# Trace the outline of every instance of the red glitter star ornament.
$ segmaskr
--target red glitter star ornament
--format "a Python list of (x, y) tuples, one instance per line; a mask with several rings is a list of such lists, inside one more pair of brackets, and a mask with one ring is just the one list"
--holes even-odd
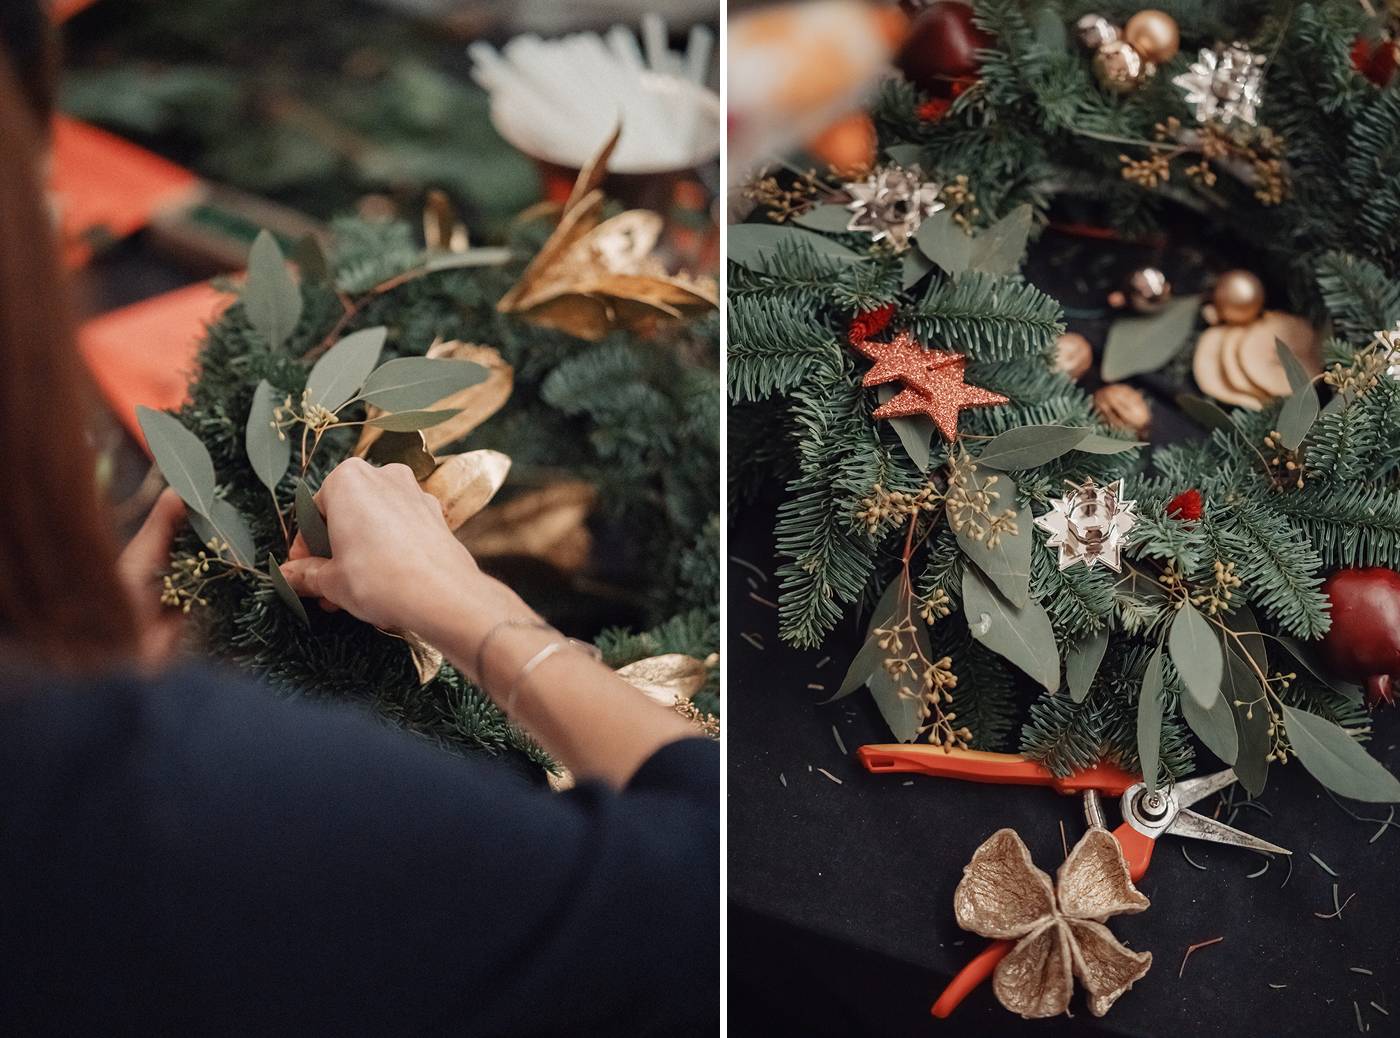
[(926, 349), (906, 330), (898, 333), (890, 343), (863, 341), (854, 344), (857, 350), (876, 363), (864, 377), (862, 384), (868, 387), (899, 381), (904, 383), (903, 389), (873, 412), (875, 418), (882, 419), (922, 415), (931, 419), (950, 443), (957, 438), (960, 411), (964, 408), (989, 406), (1009, 402), (1007, 397), (966, 383), (963, 378), (967, 359), (965, 355), (952, 352)]

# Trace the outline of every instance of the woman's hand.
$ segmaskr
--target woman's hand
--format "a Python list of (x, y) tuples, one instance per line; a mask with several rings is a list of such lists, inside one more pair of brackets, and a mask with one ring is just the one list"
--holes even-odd
[(158, 497), (142, 526), (118, 558), (118, 573), (126, 589), (141, 631), (140, 652), (142, 663), (157, 667), (172, 655), (181, 639), (182, 616), (175, 610), (163, 609), (160, 604), (160, 575), (168, 568), (172, 540), (186, 518), (185, 506), (173, 490), (167, 488)]
[(315, 498), (327, 521), (333, 559), (311, 557), (299, 533), (281, 572), (297, 594), (321, 599), (324, 607), (343, 608), (365, 622), (389, 630), (410, 630), (431, 639), (431, 632), (441, 628), (446, 615), (468, 620), (472, 629), (484, 631), (504, 616), (529, 611), (502, 585), (483, 574), (472, 557), (447, 527), (439, 502), (421, 489), (408, 467), (398, 464), (376, 467), (354, 457), (341, 463), (327, 476)]

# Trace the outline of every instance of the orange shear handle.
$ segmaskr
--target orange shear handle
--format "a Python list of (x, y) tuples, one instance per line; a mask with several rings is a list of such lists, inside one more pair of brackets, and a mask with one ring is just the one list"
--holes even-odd
[(1138, 778), (1110, 764), (1100, 764), (1068, 776), (1058, 776), (1039, 763), (1018, 755), (969, 750), (947, 750), (933, 744), (872, 744), (859, 747), (855, 754), (871, 773), (921, 773), (988, 784), (1042, 785), (1067, 794), (1093, 789), (1109, 795), (1119, 795), (1136, 782)]
[[(999, 962), (1009, 953), (1015, 942), (1007, 940), (996, 940), (966, 964), (946, 987), (931, 1009), (931, 1014), (938, 1019), (947, 1018), (968, 995), (991, 976)], [(1156, 841), (1125, 822), (1112, 832), (1121, 847), (1133, 882), (1139, 881), (1148, 869)]]

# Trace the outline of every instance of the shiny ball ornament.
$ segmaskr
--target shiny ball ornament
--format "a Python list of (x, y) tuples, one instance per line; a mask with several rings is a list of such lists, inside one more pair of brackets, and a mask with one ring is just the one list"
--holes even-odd
[(1076, 22), (1076, 35), (1082, 45), (1090, 51), (1095, 51), (1109, 43), (1117, 41), (1120, 37), (1119, 28), (1102, 15), (1091, 13), (1083, 16)]
[(938, 0), (927, 5), (914, 17), (909, 37), (894, 62), (908, 80), (926, 93), (942, 93), (947, 91), (951, 81), (973, 78), (981, 68), (975, 52), (991, 45), (993, 40), (973, 23), (973, 12), (970, 5), (952, 0)]
[(1331, 625), (1322, 644), (1331, 665), (1344, 679), (1366, 683), (1368, 704), (1393, 703), (1396, 692), (1400, 690), (1400, 574), (1385, 567), (1342, 569), (1329, 577), (1322, 589), (1331, 604)]
[(1129, 19), (1123, 30), (1123, 39), (1137, 51), (1144, 61), (1160, 65), (1169, 61), (1179, 52), (1180, 36), (1177, 23), (1162, 10), (1147, 9), (1139, 12)]
[(1090, 368), (1093, 357), (1091, 344), (1082, 334), (1067, 332), (1060, 335), (1056, 342), (1054, 364), (1054, 368), (1074, 380), (1081, 378)]
[(1171, 301), (1173, 292), (1171, 284), (1159, 268), (1145, 267), (1134, 272), (1129, 279), (1128, 286), (1127, 300), (1134, 311), (1144, 314), (1151, 314), (1159, 312)]
[(1121, 383), (1113, 383), (1102, 387), (1093, 394), (1093, 408), (1103, 422), (1113, 428), (1127, 431), (1138, 437), (1145, 436), (1150, 427), (1151, 419), (1150, 406), (1145, 396), (1134, 387)]
[(1217, 281), (1213, 295), (1213, 302), (1219, 319), (1227, 324), (1236, 325), (1248, 324), (1256, 319), (1263, 310), (1265, 298), (1264, 286), (1258, 277), (1248, 270), (1236, 269), (1223, 273)]
[(1141, 84), (1146, 75), (1146, 66), (1140, 54), (1130, 45), (1122, 40), (1115, 40), (1098, 49), (1093, 61), (1094, 71), (1101, 86), (1112, 93), (1121, 94), (1132, 92)]

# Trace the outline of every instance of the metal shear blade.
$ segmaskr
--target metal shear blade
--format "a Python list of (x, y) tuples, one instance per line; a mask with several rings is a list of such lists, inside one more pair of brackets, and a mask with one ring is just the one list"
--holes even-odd
[(1122, 808), (1125, 818), (1133, 828), (1154, 839), (1164, 834), (1225, 844), (1268, 853), (1291, 854), (1290, 851), (1189, 809), (1191, 805), (1224, 789), (1237, 780), (1232, 768), (1214, 774), (1192, 778), (1178, 783), (1168, 791), (1148, 792), (1142, 783), (1123, 793)]

